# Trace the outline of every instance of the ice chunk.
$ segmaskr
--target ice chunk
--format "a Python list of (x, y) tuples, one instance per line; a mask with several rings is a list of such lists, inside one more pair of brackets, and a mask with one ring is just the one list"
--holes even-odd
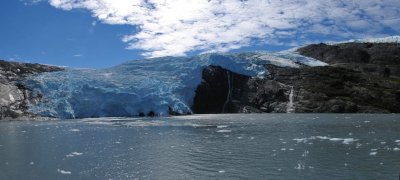
[(359, 140), (352, 138), (346, 138), (344, 139), (343, 140), (343, 144), (349, 144)]
[(311, 140), (315, 140), (318, 139), (323, 140), (327, 140), (335, 142), (343, 142), (341, 143), (348, 145), (346, 144), (350, 144), (356, 141), (358, 141), (358, 139), (352, 138), (333, 138), (325, 136), (312, 136), (308, 138), (296, 138), (292, 140), (297, 141), (297, 143), (306, 143)]
[(227, 128), (229, 126), (225, 125), (221, 125), (217, 126), (217, 128)]
[(233, 131), (231, 130), (219, 130), (215, 132), (222, 133), (229, 133)]
[(67, 171), (59, 169), (57, 169), (57, 173), (58, 172), (62, 174), (69, 175), (73, 173), (71, 171)]
[(304, 170), (305, 169), (305, 165), (302, 163), (298, 163), (296, 167), (295, 168), (295, 169), (300, 170)]
[(83, 153), (75, 152), (73, 152), (65, 156), (68, 157), (73, 157), (83, 155)]
[(305, 143), (310, 139), (306, 138), (296, 138), (292, 140), (297, 141), (297, 143)]

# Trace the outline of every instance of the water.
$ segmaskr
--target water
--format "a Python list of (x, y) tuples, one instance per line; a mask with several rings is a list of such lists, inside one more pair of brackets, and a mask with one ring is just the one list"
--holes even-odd
[(117, 118), (40, 122), (0, 122), (0, 179), (173, 179), (398, 179), (400, 171), (400, 115), (376, 115), (298, 114), (255, 114), (253, 115), (216, 115), (186, 116), (171, 118), (137, 119), (125, 119)]
[(290, 91), (289, 96), (288, 100), (289, 98), (289, 103), (288, 103), (286, 112), (288, 113), (292, 113), (295, 112), (294, 105), (294, 99), (293, 101), (294, 97), (294, 90), (293, 86), (291, 86), (291, 90)]

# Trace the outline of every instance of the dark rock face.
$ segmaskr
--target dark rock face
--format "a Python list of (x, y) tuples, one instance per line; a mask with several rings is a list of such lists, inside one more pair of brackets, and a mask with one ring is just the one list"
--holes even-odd
[(301, 69), (295, 69), (287, 71), (287, 68), (275, 68), (274, 80), (284, 84), (288, 84), (294, 87), (295, 93), (294, 104), (296, 112), (311, 112), (354, 113), (377, 113), (400, 112), (399, 102), (396, 94), (399, 92), (400, 82), (398, 78), (383, 78), (375, 75), (371, 75), (343, 68), (326, 66), (327, 67), (305, 67)]
[[(211, 66), (203, 71), (203, 81), (197, 90), (193, 108), (194, 113), (283, 113), (287, 112), (310, 113), (400, 113), (400, 79), (399, 75), (400, 49), (396, 44), (364, 44), (351, 43), (334, 46), (330, 46), (323, 44), (306, 46), (298, 51), (302, 54), (330, 63), (330, 66), (320, 67), (283, 68), (271, 65), (264, 66), (270, 74), (264, 78), (253, 78), (237, 74), (219, 67)], [(228, 88), (228, 74), (230, 74), (231, 89)]]
[(23, 63), (11, 62), (0, 60), (0, 119), (15, 118), (28, 117), (35, 116), (27, 112), (29, 104), (35, 104), (39, 102), (42, 97), (40, 94), (33, 96), (32, 91), (29, 89), (18, 83), (18, 81), (23, 80), (25, 77), (39, 73), (46, 72), (59, 71), (64, 69), (59, 67), (51, 66), (36, 64)]
[(311, 57), (328, 63), (332, 66), (341, 67), (354, 70), (371, 74), (376, 74), (387, 77), (392, 76), (400, 76), (400, 44), (388, 43), (344, 43), (346, 44), (331, 45), (321, 44), (317, 44), (304, 47), (299, 49), (298, 52), (303, 55)]
[(202, 74), (203, 82), (199, 86), (196, 91), (196, 95), (194, 99), (194, 104), (192, 108), (193, 112), (201, 114), (206, 113), (231, 113), (236, 112), (233, 106), (233, 102), (237, 101), (243, 90), (247, 88), (246, 83), (250, 77), (231, 72), (224, 69), (218, 66), (211, 66), (204, 69)]
[(251, 113), (274, 112), (286, 112), (286, 108), (288, 100), (288, 94), (290, 90), (290, 87), (276, 81), (263, 79), (253, 78), (228, 71), (218, 66), (211, 66), (203, 70), (203, 81), (196, 91), (196, 95), (194, 99), (194, 104), (192, 108), (193, 112), (198, 114), (219, 113)]

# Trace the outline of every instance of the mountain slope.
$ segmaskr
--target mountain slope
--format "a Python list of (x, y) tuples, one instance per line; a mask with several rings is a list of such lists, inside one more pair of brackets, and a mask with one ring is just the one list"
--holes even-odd
[(29, 76), (40, 73), (45, 72), (61, 71), (63, 68), (52, 66), (36, 64), (25, 63), (11, 62), (0, 60), (0, 119), (13, 118), (17, 118), (23, 116), (34, 116), (34, 114), (29, 113), (28, 109), (31, 104), (35, 104), (41, 99), (42, 95), (40, 94), (33, 94), (31, 89), (24, 86), (20, 81)]
[(43, 116), (63, 118), (73, 118), (117, 116), (160, 115), (193, 113), (191, 109), (196, 88), (202, 82), (202, 70), (211, 65), (218, 65), (237, 73), (254, 77), (263, 77), (267, 70), (262, 65), (269, 64), (297, 68), (304, 65), (316, 66), (327, 64), (290, 52), (285, 53), (263, 53), (223, 54), (209, 54), (192, 57), (169, 57), (131, 61), (112, 68), (99, 70), (81, 69), (68, 69), (60, 72), (46, 73), (29, 78), (23, 83), (28, 87), (35, 90), (35, 92), (45, 95), (40, 103), (30, 108), (31, 112)]
[[(264, 79), (248, 77), (242, 77), (232, 73), (229, 79), (225, 73), (231, 73), (223, 68), (211, 67), (203, 71), (204, 80), (197, 90), (194, 107), (195, 113), (206, 113), (225, 112), (236, 113), (259, 112), (269, 113), (271, 112), (280, 113), (284, 112), (317, 113), (400, 113), (400, 79), (399, 75), (400, 53), (400, 46), (396, 43), (385, 43), (379, 40), (379, 43), (351, 43), (327, 45), (323, 44), (310, 45), (296, 50), (301, 54), (329, 63), (329, 66), (317, 67), (310, 67), (304, 66), (300, 68), (282, 67), (271, 65), (265, 66), (269, 73)], [(216, 106), (215, 99), (219, 97), (228, 97), (225, 102), (219, 101)], [(231, 89), (225, 84), (222, 88), (219, 82), (227, 82), (231, 82)], [(226, 91), (215, 91), (221, 88)]]
[[(120, 117), (188, 114), (195, 113), (267, 113), (276, 112), (280, 113), (303, 112), (367, 113), (368, 112), (379, 113), (400, 112), (399, 45), (393, 42), (388, 43), (381, 39), (379, 43), (355, 42), (328, 45), (324, 44), (310, 45), (294, 51), (285, 51), (272, 53), (260, 52), (233, 54), (208, 54), (191, 57), (168, 57), (130, 61), (114, 67), (105, 69), (65, 69), (47, 66), (21, 68), (28, 65), (22, 64), (15, 66), (8, 62), (1, 64), (3, 68), (12, 67), (2, 73), (7, 87), (2, 87), (0, 96), (6, 109), (12, 109), (8, 116), (16, 117), (37, 115), (35, 116), (62, 118), (78, 118), (116, 116)], [(9, 102), (19, 102), (17, 106)]]

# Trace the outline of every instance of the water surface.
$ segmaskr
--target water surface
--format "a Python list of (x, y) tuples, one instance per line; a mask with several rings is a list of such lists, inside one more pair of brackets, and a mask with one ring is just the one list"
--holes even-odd
[(400, 115), (391, 114), (387, 115), (309, 114), (262, 114), (242, 115), (201, 115), (164, 118), (113, 118), (36, 122), (0, 122), (0, 179), (166, 179), (398, 179), (400, 171)]

